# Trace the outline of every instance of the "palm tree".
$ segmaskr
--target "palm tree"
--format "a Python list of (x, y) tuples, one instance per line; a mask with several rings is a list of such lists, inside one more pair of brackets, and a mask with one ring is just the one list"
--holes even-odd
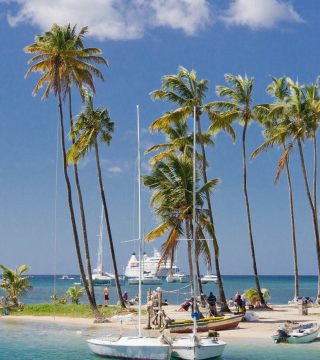
[(71, 300), (72, 304), (74, 304), (78, 305), (83, 294), (84, 290), (85, 289), (79, 286), (80, 285), (76, 285), (71, 287), (66, 291), (66, 296)]
[[(178, 108), (168, 112), (153, 122), (151, 126), (151, 131), (167, 129), (172, 123), (185, 122), (189, 116), (193, 116), (194, 108), (196, 108), (196, 119), (198, 131), (198, 136), (201, 147), (202, 165), (202, 175), (204, 184), (208, 182), (207, 175), (207, 164), (205, 146), (202, 133), (201, 124), (201, 115), (206, 112), (209, 118), (216, 116), (212, 108), (212, 103), (204, 104), (204, 101), (208, 88), (206, 79), (198, 80), (195, 70), (189, 71), (183, 67), (179, 67), (177, 75), (165, 75), (162, 79), (162, 83), (161, 88), (152, 92), (151, 95), (154, 100), (163, 100), (171, 102), (178, 106)], [(215, 258), (215, 267), (217, 276), (221, 306), (221, 311), (229, 311), (224, 291), (220, 269), (219, 258), (219, 246), (216, 236), (213, 218), (211, 200), (208, 192), (206, 195), (206, 199), (210, 222), (212, 229), (211, 233), (212, 235)], [(230, 133), (234, 133), (230, 125), (225, 122), (223, 128)]]
[[(78, 171), (77, 163), (73, 163), (75, 183), (77, 190), (80, 213), (84, 244), (84, 250), (89, 287), (94, 305), (96, 305), (96, 302), (92, 277), (92, 270), (90, 256), (89, 245), (85, 213), (82, 193)], [(93, 80), (92, 70), (83, 69), (78, 66), (73, 66), (73, 63), (69, 64), (68, 83), (66, 90), (68, 96), (69, 114), (70, 128), (71, 130), (73, 125), (72, 102), (72, 97), (71, 92), (73, 83), (79, 89), (81, 95), (81, 88), (86, 84), (94, 93), (95, 91)], [(76, 30), (76, 26), (72, 27), (69, 24), (66, 28), (65, 41), (73, 42), (75, 51), (81, 51), (82, 54), (89, 54), (91, 62), (101, 64), (108, 66), (107, 62), (100, 54), (102, 53), (100, 49), (94, 48), (84, 48), (83, 38), (87, 32), (87, 27), (83, 27), (77, 35)], [(94, 74), (103, 80), (103, 76), (99, 69), (93, 68)]]
[[(150, 203), (162, 223), (146, 235), (146, 240), (151, 241), (168, 233), (167, 238), (162, 248), (163, 250), (160, 262), (170, 259), (177, 250), (179, 244), (179, 240), (184, 236), (188, 239), (192, 239), (193, 181), (193, 165), (191, 157), (180, 155), (169, 155), (167, 161), (158, 161), (154, 164), (150, 175), (143, 176), (144, 184), (153, 192)], [(204, 202), (207, 191), (211, 192), (218, 183), (218, 179), (213, 179), (203, 185), (196, 193), (197, 216), (196, 221), (197, 227), (196, 232), (198, 238), (205, 239), (204, 233), (210, 231), (210, 236), (212, 231), (207, 210), (203, 209)], [(205, 261), (209, 264), (211, 263), (210, 253), (207, 241), (200, 241), (197, 245), (197, 252), (204, 254)], [(191, 241), (187, 241), (188, 259), (191, 279), (193, 278), (191, 245)], [(191, 285), (194, 294), (194, 285), (192, 280)], [(197, 183), (199, 182), (199, 178), (197, 178)]]
[[(282, 146), (285, 152), (286, 150), (286, 134), (281, 126), (282, 119), (281, 115), (275, 110), (281, 106), (286, 104), (288, 100), (289, 90), (288, 82), (286, 77), (279, 78), (273, 78), (273, 82), (267, 87), (267, 91), (275, 100), (275, 104), (270, 105), (268, 104), (256, 106), (256, 112), (260, 114), (260, 120), (265, 127), (264, 133), (266, 138), (266, 141), (254, 151), (251, 157), (253, 158), (256, 156), (262, 151), (268, 150), (275, 145)], [(286, 158), (285, 164), (288, 186), (289, 195), (290, 213), (292, 236), (294, 266), (294, 301), (297, 301), (299, 294), (299, 283), (298, 264), (297, 245), (296, 238), (295, 217), (293, 199), (293, 194), (289, 162), (289, 157)], [(272, 107), (275, 111), (271, 111)]]
[(29, 269), (29, 265), (23, 265), (15, 270), (11, 270), (3, 265), (0, 265), (0, 267), (2, 270), (2, 280), (0, 283), (0, 289), (3, 289), (7, 295), (7, 301), (12, 303), (14, 307), (19, 307), (19, 298), (27, 293), (32, 287), (29, 282), (29, 276), (22, 275)]
[(249, 124), (254, 118), (254, 112), (252, 106), (252, 100), (253, 78), (239, 76), (235, 76), (231, 74), (226, 74), (225, 79), (228, 85), (223, 85), (217, 86), (217, 93), (219, 96), (226, 97), (227, 101), (216, 101), (215, 105), (222, 109), (225, 109), (223, 116), (230, 121), (237, 121), (243, 125), (242, 138), (243, 171), (243, 189), (245, 197), (246, 210), (251, 252), (254, 273), (257, 290), (262, 304), (265, 304), (261, 291), (259, 277), (257, 267), (253, 235), (250, 210), (249, 199), (247, 188), (247, 176), (246, 153), (246, 140), (247, 128)]
[[(279, 114), (283, 119), (280, 126), (278, 137), (283, 133), (289, 141), (278, 165), (278, 172), (277, 177), (279, 177), (281, 172), (285, 166), (289, 154), (293, 149), (295, 144), (297, 144), (299, 153), (302, 171), (307, 197), (311, 211), (315, 236), (318, 270), (318, 283), (317, 300), (320, 304), (320, 244), (319, 227), (316, 206), (316, 186), (314, 181), (314, 195), (312, 198), (308, 177), (303, 149), (303, 145), (308, 138), (312, 138), (314, 142), (314, 159), (316, 160), (316, 144), (315, 137), (317, 126), (315, 122), (316, 107), (316, 101), (311, 105), (309, 95), (306, 95), (305, 88), (301, 87), (299, 83), (294, 83), (291, 79), (287, 79), (290, 91), (286, 102), (281, 104), (277, 104), (271, 107), (270, 113), (275, 114)], [(316, 162), (314, 164), (314, 178), (316, 178)]]
[(63, 95), (70, 89), (71, 79), (79, 85), (80, 83), (78, 79), (82, 78), (82, 82), (94, 88), (92, 77), (92, 73), (99, 77), (100, 71), (91, 64), (96, 50), (90, 48), (86, 49), (81, 49), (79, 42), (84, 33), (83, 28), (80, 32), (76, 42), (68, 31), (68, 27), (61, 27), (54, 24), (50, 30), (35, 38), (35, 43), (29, 45), (24, 48), (25, 52), (33, 54), (33, 56), (29, 61), (31, 65), (26, 74), (25, 77), (29, 76), (32, 72), (41, 72), (42, 76), (36, 85), (33, 91), (33, 95), (37, 94), (41, 87), (46, 86), (42, 99), (46, 99), (51, 91), (58, 98), (58, 102), (61, 136), (61, 144), (63, 160), (63, 167), (64, 175), (67, 191), (69, 210), (80, 274), (91, 308), (97, 317), (101, 317), (89, 288), (83, 264), (78, 233), (75, 216), (72, 197), (71, 186), (67, 168), (64, 122), (63, 118), (62, 99)]
[(83, 95), (85, 99), (86, 107), (78, 116), (73, 126), (71, 133), (73, 140), (73, 144), (71, 148), (68, 152), (68, 162), (77, 162), (89, 152), (93, 148), (95, 151), (96, 163), (98, 175), (98, 180), (100, 192), (104, 213), (109, 241), (111, 256), (115, 277), (115, 283), (120, 304), (122, 308), (126, 307), (125, 303), (123, 299), (119, 281), (119, 277), (115, 255), (110, 222), (103, 183), (101, 170), (99, 150), (99, 142), (105, 143), (109, 145), (112, 138), (111, 134), (114, 128), (114, 124), (111, 120), (107, 109), (102, 109), (98, 108), (94, 109), (93, 104), (93, 97), (87, 90), (83, 89)]

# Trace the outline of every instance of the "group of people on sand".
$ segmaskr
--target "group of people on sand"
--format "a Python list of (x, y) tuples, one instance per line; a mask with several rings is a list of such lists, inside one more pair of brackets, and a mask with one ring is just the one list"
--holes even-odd
[[(216, 305), (217, 300), (215, 295), (211, 291), (207, 297), (205, 294), (201, 294), (196, 300), (198, 307), (204, 308), (208, 306), (209, 310), (209, 316), (216, 316), (218, 315)], [(192, 296), (190, 299), (186, 299), (180, 306), (177, 310), (178, 311), (188, 311), (191, 307), (191, 311), (194, 312), (194, 299)], [(202, 313), (201, 313), (198, 308), (197, 313), (198, 313), (200, 318), (203, 317)]]

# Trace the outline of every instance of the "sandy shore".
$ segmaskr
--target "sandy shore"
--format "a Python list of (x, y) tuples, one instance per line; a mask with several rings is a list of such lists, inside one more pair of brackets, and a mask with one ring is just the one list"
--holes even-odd
[[(269, 338), (273, 334), (279, 326), (289, 320), (294, 321), (305, 322), (316, 321), (320, 322), (320, 306), (315, 306), (309, 307), (309, 314), (305, 316), (298, 315), (298, 308), (293, 305), (273, 305), (273, 311), (253, 311), (258, 315), (259, 320), (255, 322), (241, 322), (236, 329), (221, 331), (220, 334), (221, 339), (237, 339), (241, 340), (248, 339), (262, 339)], [(81, 327), (113, 328), (120, 329), (120, 319), (110, 321), (112, 322), (101, 324), (94, 324), (93, 319), (85, 318), (51, 317), (53, 316), (17, 316), (11, 315), (0, 317), (0, 321), (21, 321), (44, 322), (53, 322), (71, 325), (81, 325)], [(171, 318), (177, 320), (190, 318), (190, 312), (176, 312), (177, 306), (168, 306), (164, 308), (167, 315)], [(122, 320), (122, 330), (135, 331), (137, 324), (137, 316), (132, 314), (131, 319)], [(152, 333), (155, 337), (158, 333), (158, 330), (148, 330), (148, 334)], [(142, 322), (145, 327), (147, 323), (147, 317), (143, 315)]]

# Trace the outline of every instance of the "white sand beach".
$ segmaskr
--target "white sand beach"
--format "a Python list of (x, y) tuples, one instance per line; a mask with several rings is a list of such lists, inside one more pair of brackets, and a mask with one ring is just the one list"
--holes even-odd
[[(273, 311), (253, 310), (258, 316), (260, 320), (253, 322), (241, 322), (236, 329), (219, 331), (221, 339), (228, 341), (228, 339), (236, 340), (253, 339), (263, 339), (268, 338), (275, 333), (278, 327), (287, 321), (305, 322), (320, 321), (320, 306), (310, 306), (308, 309), (308, 315), (305, 316), (299, 315), (297, 306), (293, 305), (273, 305)], [(93, 318), (81, 318), (42, 316), (17, 316), (12, 315), (0, 317), (0, 321), (14, 321), (51, 322), (62, 323), (72, 325), (80, 325), (83, 327), (92, 327), (120, 329), (122, 325), (122, 330), (130, 332), (135, 330), (137, 325), (137, 316), (133, 314), (130, 320), (125, 320), (120, 325), (120, 320), (112, 320), (109, 323), (95, 324)], [(180, 320), (190, 318), (190, 312), (177, 312), (177, 306), (171, 305), (165, 307), (166, 315), (176, 320)], [(153, 334), (157, 336), (159, 330), (148, 330), (148, 334)], [(147, 325), (147, 318), (145, 314), (142, 319), (143, 327)]]

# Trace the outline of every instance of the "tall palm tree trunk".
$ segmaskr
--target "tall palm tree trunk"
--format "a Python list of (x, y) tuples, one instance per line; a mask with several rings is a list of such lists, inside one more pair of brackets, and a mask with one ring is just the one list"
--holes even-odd
[(59, 88), (58, 95), (58, 103), (60, 119), (61, 139), (61, 146), (63, 158), (63, 168), (65, 181), (67, 190), (68, 202), (69, 209), (72, 228), (79, 268), (81, 279), (91, 308), (96, 317), (100, 317), (101, 315), (97, 310), (93, 303), (93, 300), (89, 289), (87, 280), (83, 265), (80, 246), (75, 217), (72, 198), (71, 186), (68, 174), (67, 168), (67, 164), (65, 142), (65, 136), (64, 127), (62, 106), (61, 93)]
[(314, 204), (314, 208), (316, 213), (317, 213), (317, 140), (315, 132), (313, 134), (314, 156), (314, 168), (313, 185), (313, 189), (314, 201), (313, 199)]
[(199, 255), (197, 255), (196, 258), (196, 264), (197, 276), (199, 291), (200, 295), (203, 294), (203, 286), (202, 286), (200, 270), (199, 263)]
[[(74, 176), (77, 190), (79, 205), (82, 228), (84, 245), (84, 249), (88, 279), (89, 288), (92, 298), (93, 306), (97, 307), (96, 306), (96, 301), (93, 282), (92, 277), (92, 270), (90, 256), (89, 246), (87, 233), (87, 229), (85, 213), (84, 208), (83, 199), (78, 172), (77, 164), (74, 161)], [(69, 110), (70, 126), (71, 130), (73, 126), (72, 105), (71, 91), (70, 87), (68, 92), (69, 104)], [(74, 144), (74, 139), (72, 139), (72, 143)]]
[[(208, 191), (206, 193), (206, 198), (208, 207), (209, 217), (212, 229), (213, 241), (214, 252), (215, 264), (215, 268), (216, 272), (219, 291), (219, 294), (221, 306), (221, 312), (230, 312), (230, 309), (228, 307), (224, 290), (220, 269), (219, 258), (219, 248), (214, 225), (210, 195)], [(208, 182), (207, 178), (206, 167), (207, 166), (206, 155), (202, 134), (200, 119), (199, 110), (197, 110), (196, 117), (197, 126), (198, 130), (198, 134), (201, 147), (202, 155), (202, 173), (204, 184)]]
[(191, 225), (189, 220), (186, 220), (186, 228), (187, 242), (187, 246), (188, 260), (190, 277), (191, 291), (192, 296), (195, 296), (195, 288), (193, 272), (192, 255), (192, 244), (190, 239), (192, 239)]
[(119, 301), (122, 308), (126, 308), (126, 307), (122, 294), (120, 285), (118, 272), (113, 242), (110, 223), (109, 219), (107, 206), (105, 194), (102, 179), (101, 168), (100, 164), (99, 149), (98, 144), (99, 143), (95, 142), (95, 148), (96, 162), (98, 174), (98, 178), (101, 196), (104, 212), (109, 241), (110, 250), (113, 266), (115, 278), (115, 283)]
[[(293, 192), (292, 188), (290, 171), (289, 166), (288, 160), (286, 160), (286, 169), (289, 193), (290, 209), (291, 222), (292, 234), (293, 255), (294, 261), (294, 301), (297, 301), (299, 294), (299, 281), (298, 266), (297, 245), (296, 239), (295, 218), (293, 200)], [(285, 145), (284, 148), (285, 150)]]
[(245, 124), (243, 130), (242, 139), (243, 161), (243, 187), (245, 198), (247, 217), (248, 228), (250, 241), (251, 252), (253, 264), (253, 268), (255, 279), (259, 299), (262, 305), (265, 305), (265, 301), (262, 294), (260, 284), (257, 267), (256, 260), (252, 228), (250, 211), (249, 200), (247, 189), (247, 183), (246, 160), (246, 136), (247, 126), (247, 122), (245, 119)]
[(305, 164), (303, 151), (301, 141), (302, 140), (298, 139), (298, 144), (301, 163), (302, 169), (305, 185), (306, 190), (309, 203), (312, 213), (315, 237), (316, 245), (317, 256), (318, 268), (318, 282), (317, 299), (317, 303), (320, 303), (320, 251), (319, 230), (317, 214), (315, 210), (310, 191), (307, 174)]

